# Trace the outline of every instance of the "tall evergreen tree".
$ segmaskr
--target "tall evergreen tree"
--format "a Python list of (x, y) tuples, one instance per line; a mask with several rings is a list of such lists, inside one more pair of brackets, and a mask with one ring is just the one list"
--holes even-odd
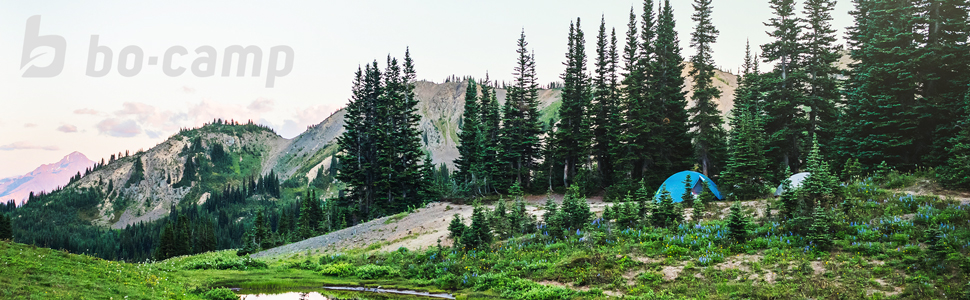
[[(637, 182), (644, 178), (644, 172), (646, 165), (652, 161), (656, 153), (654, 147), (658, 144), (654, 137), (660, 108), (648, 106), (652, 103), (646, 101), (648, 69), (652, 58), (651, 44), (654, 33), (653, 9), (652, 0), (644, 0), (643, 31), (649, 31), (641, 36), (650, 38), (642, 43), (636, 15), (631, 7), (625, 43), (622, 56), (623, 60), (623, 79), (621, 83), (622, 109), (625, 113), (622, 131), (624, 145), (619, 163), (630, 168), (630, 182)], [(652, 177), (651, 182), (656, 180)]]
[(749, 105), (743, 102), (736, 102), (734, 111), (738, 114), (733, 116), (732, 138), (725, 170), (721, 177), (722, 188), (734, 199), (754, 199), (765, 194), (764, 185), (767, 174), (766, 166), (768, 165), (767, 160), (764, 155), (765, 151), (765, 134), (761, 127), (761, 121), (758, 113), (748, 108), (738, 107)]
[(943, 185), (952, 188), (965, 190), (970, 189), (970, 115), (966, 112), (970, 112), (970, 93), (964, 100), (965, 104), (964, 113), (958, 127), (960, 130), (957, 134), (951, 141), (952, 146), (948, 149), (949, 157), (945, 166), (937, 169), (937, 175)]
[(657, 34), (653, 44), (654, 58), (649, 71), (650, 95), (647, 100), (660, 109), (660, 119), (655, 121), (658, 129), (655, 135), (659, 147), (656, 159), (650, 167), (651, 173), (658, 177), (653, 182), (647, 181), (651, 185), (659, 183), (663, 176), (690, 168), (693, 164), (693, 148), (689, 134), (688, 115), (686, 108), (687, 103), (683, 89), (684, 79), (682, 75), (684, 66), (676, 31), (673, 11), (669, 0), (665, 0), (657, 19)]
[(771, 0), (770, 5), (774, 15), (765, 25), (772, 29), (768, 33), (774, 40), (762, 46), (763, 56), (766, 62), (775, 62), (775, 68), (769, 77), (767, 84), (772, 85), (767, 96), (772, 101), (765, 101), (763, 108), (766, 114), (765, 128), (769, 141), (768, 155), (782, 166), (790, 166), (795, 170), (799, 169), (800, 150), (804, 128), (804, 112), (801, 108), (804, 103), (803, 90), (804, 75), (801, 58), (803, 48), (799, 41), (801, 29), (800, 20), (795, 14), (795, 0)]
[(711, 176), (718, 174), (723, 167), (722, 163), (726, 158), (727, 147), (726, 142), (726, 133), (723, 127), (724, 122), (714, 100), (720, 97), (721, 92), (713, 83), (715, 75), (715, 70), (711, 45), (715, 43), (719, 32), (714, 26), (712, 20), (712, 0), (695, 0), (693, 5), (694, 11), (692, 19), (696, 24), (692, 33), (690, 45), (695, 48), (696, 53), (691, 58), (692, 67), (689, 74), (693, 78), (692, 99), (695, 105), (689, 109), (691, 116), (690, 123), (695, 146), (695, 151), (698, 163), (704, 175)]
[(970, 44), (967, 39), (970, 34), (970, 26), (968, 14), (970, 3), (966, 0), (927, 0), (921, 2), (917, 27), (925, 31), (924, 43), (919, 55), (919, 79), (921, 83), (919, 91), (926, 102), (925, 110), (920, 114), (920, 123), (918, 131), (918, 145), (930, 145), (922, 159), (922, 164), (933, 166), (945, 164), (949, 156), (947, 149), (953, 147), (952, 138), (960, 133), (960, 122), (964, 115), (963, 99), (970, 83)]
[(464, 111), (460, 122), (459, 143), (458, 148), (459, 156), (455, 161), (455, 165), (457, 169), (457, 177), (466, 182), (477, 180), (482, 166), (484, 150), (482, 128), (480, 105), (478, 101), (478, 92), (476, 82), (472, 79), (468, 79), (465, 94)]
[[(834, 45), (837, 40), (835, 35), (836, 31), (831, 25), (832, 17), (831, 13), (835, 7), (835, 0), (806, 0), (804, 4), (805, 30), (800, 38), (800, 44), (804, 49), (805, 105), (809, 107), (808, 112), (807, 136), (816, 138), (823, 152), (829, 153), (833, 146), (834, 135), (836, 131), (838, 112), (836, 105), (841, 96), (837, 76), (841, 71), (835, 66), (840, 57), (841, 46)], [(830, 158), (835, 156), (825, 156)]]
[(617, 70), (618, 58), (615, 29), (611, 33), (608, 41), (606, 33), (605, 17), (601, 22), (597, 37), (595, 70), (593, 80), (593, 100), (595, 104), (591, 109), (594, 140), (593, 149), (597, 164), (597, 170), (603, 187), (611, 186), (616, 178), (616, 168), (620, 167), (616, 163), (621, 140), (621, 129), (622, 118), (620, 109)]
[(846, 111), (839, 127), (844, 131), (838, 136), (841, 157), (856, 157), (863, 165), (872, 166), (884, 160), (890, 165), (911, 168), (918, 162), (923, 146), (917, 143), (919, 113), (925, 109), (923, 100), (917, 97), (917, 37), (914, 28), (918, 18), (913, 2), (878, 0), (856, 0), (856, 10), (850, 13), (855, 17), (855, 26), (849, 28), (849, 42), (854, 61), (848, 82)]
[(484, 153), (482, 157), (482, 168), (484, 175), (484, 188), (486, 192), (493, 191), (494, 181), (502, 166), (500, 152), (502, 148), (499, 142), (500, 127), (502, 118), (500, 112), (499, 104), (496, 98), (496, 92), (489, 79), (487, 73), (485, 79), (481, 84), (482, 90), (482, 94), (480, 98), (481, 121), (482, 143)]
[(568, 186), (573, 183), (578, 171), (578, 167), (586, 163), (590, 154), (589, 148), (592, 137), (591, 126), (588, 114), (591, 99), (589, 77), (586, 71), (585, 37), (581, 27), (581, 21), (578, 17), (575, 24), (570, 23), (565, 66), (565, 72), (560, 76), (563, 80), (562, 99), (559, 114), (561, 118), (557, 124), (550, 143), (560, 163), (564, 166), (563, 185)]
[(424, 154), (420, 147), (421, 141), (417, 125), (420, 120), (416, 106), (418, 101), (414, 93), (415, 70), (409, 51), (405, 51), (404, 65), (399, 65), (397, 59), (388, 57), (386, 70), (382, 73), (379, 69), (376, 61), (356, 73), (351, 101), (348, 105), (344, 135), (338, 137), (337, 142), (341, 150), (337, 157), (341, 164), (336, 177), (348, 185), (348, 193), (341, 206), (351, 206), (352, 222), (358, 222), (401, 211), (420, 205), (426, 201), (423, 197), (428, 195), (429, 181), (424, 170), (431, 167), (421, 162)]
[(540, 156), (542, 145), (541, 135), (543, 131), (538, 110), (538, 84), (536, 79), (534, 54), (530, 54), (523, 30), (517, 43), (517, 61), (514, 70), (515, 79), (513, 85), (508, 88), (506, 100), (503, 110), (503, 118), (500, 137), (500, 142), (503, 146), (502, 154), (507, 170), (505, 177), (508, 183), (515, 182), (527, 188), (531, 187), (531, 172), (536, 169), (536, 161)]

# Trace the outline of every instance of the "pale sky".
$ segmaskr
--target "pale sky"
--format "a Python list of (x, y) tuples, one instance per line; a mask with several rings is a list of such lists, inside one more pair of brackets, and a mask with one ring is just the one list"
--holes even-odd
[[(562, 72), (569, 22), (580, 16), (587, 40), (587, 56), (593, 62), (596, 34), (601, 16), (605, 16), (608, 28), (615, 26), (621, 46), (631, 5), (641, 14), (641, 1), (331, 1), (22, 1), (0, 0), (0, 133), (0, 178), (21, 175), (45, 163), (55, 162), (72, 151), (79, 151), (96, 161), (115, 153), (150, 148), (184, 127), (196, 127), (215, 118), (250, 120), (271, 126), (282, 136), (292, 138), (346, 104), (353, 72), (360, 65), (376, 59), (383, 64), (388, 54), (402, 58), (406, 47), (410, 47), (419, 78), (439, 82), (450, 75), (483, 77), (487, 71), (492, 79), (510, 80), (515, 58), (515, 42), (523, 28), (536, 57), (538, 78), (543, 83), (558, 81)], [(767, 0), (714, 0), (714, 23), (721, 33), (713, 52), (716, 63), (724, 69), (737, 70), (743, 56), (745, 38), (756, 46), (769, 41), (763, 23), (771, 16)], [(22, 78), (29, 66), (47, 66), (55, 59), (50, 47), (38, 48), (28, 54), (36, 59), (21, 68), (27, 19), (40, 14), (39, 35), (59, 35), (67, 42), (63, 72), (52, 78)], [(255, 46), (263, 51), (260, 76), (251, 77), (251, 63), (245, 77), (222, 76), (223, 54), (229, 45)], [(275, 79), (274, 88), (266, 87), (270, 50), (283, 44), (294, 50), (291, 73)], [(99, 35), (98, 44), (113, 51), (110, 73), (102, 77), (86, 76), (91, 35)], [(687, 46), (693, 26), (691, 0), (673, 0), (683, 57), (688, 58), (694, 51)], [(119, 74), (119, 53), (130, 44), (144, 50), (142, 69), (128, 78)], [(202, 56), (194, 51), (201, 46), (212, 46), (216, 51), (215, 77), (199, 77), (192, 73), (192, 62)], [(178, 77), (163, 74), (162, 55), (173, 46), (183, 46), (189, 53), (172, 59), (172, 67), (189, 69)], [(833, 22), (841, 38), (851, 22), (849, 0), (838, 3)], [(150, 65), (150, 57), (158, 57), (157, 65)], [(95, 69), (101, 69), (102, 59), (97, 60)]]

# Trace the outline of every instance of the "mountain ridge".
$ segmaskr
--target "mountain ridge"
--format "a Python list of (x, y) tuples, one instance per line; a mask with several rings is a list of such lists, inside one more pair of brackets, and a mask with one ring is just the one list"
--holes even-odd
[(30, 172), (24, 175), (0, 179), (0, 200), (6, 202), (10, 200), (14, 200), (18, 206), (23, 204), (32, 192), (36, 194), (43, 192), (49, 192), (59, 187), (67, 185), (72, 177), (78, 174), (83, 174), (86, 169), (92, 167), (96, 163), (79, 152), (75, 151), (67, 155), (57, 162), (41, 165)]
[[(98, 189), (106, 195), (97, 206), (97, 213), (91, 224), (119, 229), (140, 222), (154, 221), (167, 215), (171, 208), (185, 200), (201, 204), (214, 192), (218, 192), (230, 186), (240, 186), (249, 178), (273, 174), (286, 184), (304, 187), (326, 171), (332, 174), (333, 158), (338, 150), (334, 140), (343, 133), (345, 109), (341, 109), (294, 138), (287, 139), (260, 125), (231, 123), (221, 121), (176, 134), (148, 150), (114, 160), (72, 184), (73, 187)], [(415, 83), (415, 94), (419, 101), (417, 110), (421, 118), (418, 128), (422, 135), (423, 147), (431, 155), (433, 164), (454, 168), (453, 160), (457, 158), (457, 133), (463, 109), (466, 80), (438, 83), (422, 80)], [(208, 159), (208, 151), (216, 144), (223, 146), (233, 159), (225, 176), (220, 176), (210, 182), (193, 181), (181, 186), (189, 158), (199, 154)], [(541, 89), (538, 94), (542, 118), (546, 123), (558, 121), (558, 104), (561, 100), (561, 89)], [(725, 117), (733, 101), (733, 89), (736, 85), (737, 75), (718, 71), (716, 84), (724, 90), (718, 105)], [(137, 174), (135, 159), (141, 160), (143, 179), (132, 182), (131, 178)], [(500, 103), (505, 103), (506, 89), (496, 88), (496, 97)], [(335, 189), (321, 192), (322, 197), (334, 196)], [(689, 92), (690, 78), (685, 77), (685, 92)], [(188, 149), (208, 149), (201, 152)]]

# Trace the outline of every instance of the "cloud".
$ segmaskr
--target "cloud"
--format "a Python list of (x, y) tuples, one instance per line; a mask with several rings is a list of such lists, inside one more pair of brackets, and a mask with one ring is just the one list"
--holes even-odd
[(335, 111), (334, 107), (325, 105), (307, 107), (309, 108), (296, 111), (294, 119), (290, 119), (284, 120), (282, 128), (277, 130), (280, 135), (288, 138), (296, 136), (305, 131), (308, 126), (316, 125), (324, 120), (331, 115)]
[(87, 108), (81, 108), (83, 109), (78, 109), (73, 112), (76, 114), (80, 114), (95, 115), (99, 114), (99, 111)]
[(162, 137), (163, 133), (164, 132), (152, 130), (145, 130), (146, 135), (150, 138), (154, 139)]
[(142, 131), (141, 126), (133, 120), (122, 120), (114, 118), (110, 118), (101, 121), (96, 126), (100, 133), (115, 137), (132, 137), (141, 133)]
[(59, 147), (51, 145), (49, 146), (43, 146), (35, 145), (29, 142), (23, 141), (16, 142), (9, 144), (0, 146), (0, 151), (26, 150), (41, 150), (54, 151), (59, 150)]
[[(268, 98), (257, 98), (246, 104), (236, 104), (226, 103), (204, 99), (195, 103), (189, 103), (185, 109), (163, 110), (149, 104), (140, 102), (126, 102), (121, 105), (121, 109), (113, 112), (110, 117), (106, 118), (96, 125), (100, 133), (116, 137), (132, 137), (143, 133), (153, 139), (164, 137), (175, 132), (181, 128), (192, 128), (211, 122), (215, 119), (232, 120), (243, 124), (252, 119), (256, 123), (269, 126), (285, 137), (295, 136), (305, 131), (308, 126), (318, 124), (332, 114), (336, 108), (331, 106), (321, 105), (294, 110), (292, 115), (278, 123), (268, 121), (266, 115), (275, 109), (276, 101)], [(101, 114), (96, 111), (88, 109), (79, 109), (74, 113), (85, 114)]]
[(78, 131), (76, 126), (72, 125), (66, 124), (57, 128), (57, 130), (62, 132), (69, 133), (73, 133)]
[(273, 109), (274, 101), (271, 99), (262, 98), (258, 98), (246, 107), (251, 111), (262, 113), (271, 111)]
[(122, 110), (116, 111), (114, 115), (121, 117), (127, 117), (134, 116), (137, 121), (143, 125), (147, 125), (161, 129), (168, 130), (173, 130), (179, 128), (178, 120), (185, 118), (171, 111), (160, 111), (153, 106), (148, 104), (137, 102), (125, 102), (122, 106)]
[(25, 123), (24, 126), (26, 128), (32, 128), (37, 127), (37, 124), (31, 123)]

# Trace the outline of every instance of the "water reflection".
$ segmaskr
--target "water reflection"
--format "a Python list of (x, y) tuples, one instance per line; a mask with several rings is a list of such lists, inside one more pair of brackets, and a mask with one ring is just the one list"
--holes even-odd
[(270, 294), (242, 295), (240, 295), (240, 300), (334, 300), (355, 299), (359, 298), (338, 298), (321, 294), (317, 292), (288, 292), (290, 293)]

